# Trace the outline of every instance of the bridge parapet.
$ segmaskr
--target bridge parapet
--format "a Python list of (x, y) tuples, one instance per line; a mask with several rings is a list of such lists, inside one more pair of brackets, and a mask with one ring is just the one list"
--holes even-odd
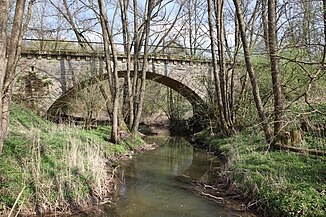
[[(21, 53), (21, 57), (31, 59), (35, 58), (39, 59), (43, 58), (48, 59), (56, 59), (60, 60), (62, 58), (66, 58), (68, 61), (72, 59), (77, 60), (75, 61), (84, 60), (88, 61), (92, 58), (104, 59), (105, 55), (104, 52), (85, 52), (72, 50), (50, 51), (41, 50), (35, 49), (28, 49), (24, 48)], [(153, 62), (167, 61), (173, 64), (181, 63), (198, 64), (206, 64), (211, 65), (211, 59), (203, 59), (194, 57), (186, 56), (179, 56), (163, 54), (156, 54), (154, 55), (149, 55), (148, 58), (149, 62), (155, 61)], [(127, 58), (127, 54), (117, 54), (118, 61), (126, 62)], [(132, 62), (134, 58), (132, 56), (131, 60)], [(142, 59), (142, 55), (138, 58)]]
[[(33, 56), (37, 56), (40, 58), (49, 58), (50, 56), (54, 58), (69, 57), (78, 57), (78, 59), (83, 58), (83, 59), (93, 57), (104, 58), (104, 48), (102, 43), (98, 42), (88, 42), (80, 43), (76, 41), (45, 40), (27, 39), (23, 40), (22, 49), (22, 56), (32, 58)], [(151, 45), (149, 51), (149, 59), (160, 60), (180, 61), (191, 62), (196, 62), (211, 63), (210, 52), (205, 49), (196, 49), (201, 53), (198, 55), (190, 55), (190, 48), (174, 47), (165, 47), (160, 50), (156, 50), (157, 46)], [(119, 51), (118, 58), (122, 59), (126, 58), (126, 54), (123, 53), (123, 43), (117, 43), (118, 51)], [(171, 49), (178, 49), (178, 51), (171, 51)]]

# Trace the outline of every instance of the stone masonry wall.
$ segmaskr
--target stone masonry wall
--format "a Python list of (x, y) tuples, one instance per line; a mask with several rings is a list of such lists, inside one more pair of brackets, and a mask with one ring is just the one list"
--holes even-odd
[[(46, 112), (48, 109), (61, 95), (81, 81), (91, 78), (104, 72), (104, 63), (103, 59), (96, 57), (86, 57), (82, 58), (78, 56), (73, 57), (69, 56), (51, 55), (47, 56), (27, 55), (23, 55), (19, 62), (17, 69), (19, 73), (15, 82), (15, 86), (14, 95), (20, 99), (27, 101), (38, 107), (42, 112)], [(149, 66), (148, 71), (159, 75), (166, 76), (179, 82), (188, 87), (204, 100), (207, 95), (207, 91), (203, 81), (212, 79), (211, 65), (208, 61), (192, 60), (193, 61), (178, 59), (152, 57), (149, 61)], [(119, 63), (118, 67), (119, 71), (126, 71), (126, 58), (119, 56)]]

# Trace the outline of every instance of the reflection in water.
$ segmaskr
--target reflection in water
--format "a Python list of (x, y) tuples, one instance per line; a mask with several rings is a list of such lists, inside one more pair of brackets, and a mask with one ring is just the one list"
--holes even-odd
[(198, 181), (207, 171), (212, 163), (209, 159), (213, 157), (204, 152), (195, 150), (185, 140), (178, 138), (171, 138), (166, 140), (162, 147), (156, 150), (144, 153), (134, 158), (123, 171), (125, 181), (120, 187), (119, 193), (117, 201), (117, 205), (114, 209), (104, 208), (103, 213), (97, 213), (93, 216), (124, 217), (178, 217), (185, 216), (189, 217), (232, 216), (239, 216), (240, 212), (229, 210), (210, 201), (195, 195), (186, 189), (188, 184), (180, 181), (176, 178), (177, 175), (184, 174)]

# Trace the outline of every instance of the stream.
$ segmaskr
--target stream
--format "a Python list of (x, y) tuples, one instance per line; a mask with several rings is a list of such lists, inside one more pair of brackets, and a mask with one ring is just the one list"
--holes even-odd
[(119, 187), (116, 194), (116, 207), (104, 206), (91, 213), (81, 214), (78, 216), (96, 216), (119, 217), (203, 217), (230, 216), (253, 216), (252, 214), (227, 207), (222, 204), (217, 203), (204, 197), (199, 196), (193, 193), (191, 183), (183, 181), (179, 177), (186, 177), (191, 180), (196, 181), (201, 181), (206, 178), (210, 168), (218, 166), (220, 163), (218, 159), (204, 151), (194, 149), (186, 140), (179, 138), (159, 137), (158, 136), (146, 138), (147, 142), (153, 142), (160, 144), (160, 148), (135, 155), (132, 159), (121, 165), (119, 183)]

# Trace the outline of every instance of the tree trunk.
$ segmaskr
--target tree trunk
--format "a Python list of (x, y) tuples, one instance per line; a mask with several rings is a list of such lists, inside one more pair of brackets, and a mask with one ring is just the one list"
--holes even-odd
[(302, 30), (303, 28), (302, 42), (305, 46), (309, 46), (312, 43), (311, 38), (311, 32), (310, 34), (311, 28), (311, 14), (313, 13), (312, 11), (311, 2), (309, 1), (303, 1), (303, 22)]
[(267, 3), (266, 1), (268, 0), (262, 0), (262, 15), (261, 15), (263, 30), (263, 37), (265, 45), (266, 51), (270, 50), (269, 49), (269, 44), (268, 27), (268, 21), (266, 16), (267, 8)]
[[(132, 86), (133, 106), (134, 111), (133, 112), (134, 115), (133, 120), (134, 122), (135, 115), (137, 111), (138, 91), (138, 72), (139, 64), (138, 66), (139, 56), (139, 40), (138, 21), (137, 17), (138, 13), (138, 7), (137, 0), (133, 0), (133, 10), (134, 30), (134, 35), (133, 39), (134, 49), (134, 61), (133, 59), (134, 76)], [(132, 126), (131, 129), (132, 131)]]
[(2, 115), (1, 124), (3, 137), (5, 137), (7, 134), (9, 126), (9, 121), (10, 107), (12, 95), (12, 90), (14, 82), (16, 75), (16, 67), (20, 56), (22, 39), (23, 35), (26, 30), (31, 14), (32, 6), (35, 1), (31, 1), (28, 8), (28, 12), (26, 16), (26, 21), (23, 25), (24, 12), (26, 0), (17, 0), (15, 8), (15, 12), (14, 19), (9, 42), (7, 49), (7, 55), (8, 57), (6, 65), (6, 71), (4, 79), (3, 87), (2, 94), (3, 92), (2, 101)]
[(219, 62), (218, 60), (219, 66), (219, 68), (220, 94), (221, 95), (223, 114), (228, 129), (230, 125), (229, 121), (228, 108), (227, 101), (226, 86), (226, 66), (224, 54), (224, 44), (225, 40), (224, 35), (224, 0), (214, 0), (216, 20), (217, 39), (218, 47), (217, 45), (218, 52)]
[[(6, 58), (6, 54), (7, 30), (7, 26), (9, 10), (9, 0), (0, 0), (0, 15), (1, 13), (0, 20), (0, 70), (0, 105), (2, 105), (3, 84), (4, 78), (6, 71), (5, 72)], [(0, 121), (0, 155), (2, 154), (2, 150), (3, 146), (4, 138), (5, 137), (2, 124), (2, 121)], [(0, 106), (0, 120), (2, 120), (2, 106)]]
[(193, 29), (192, 25), (193, 27), (192, 22), (192, 13), (190, 12), (191, 8), (191, 3), (192, 1), (191, 0), (187, 2), (190, 4), (188, 4), (188, 8), (189, 12), (188, 13), (188, 17), (187, 21), (189, 26), (188, 35), (189, 33), (189, 39), (190, 51), (190, 55), (192, 56), (194, 55), (193, 48), (193, 37), (192, 33), (193, 35), (192, 31), (193, 33), (192, 27)]
[(138, 130), (139, 125), (142, 111), (143, 102), (145, 94), (146, 84), (146, 76), (148, 65), (148, 48), (150, 33), (150, 24), (153, 7), (154, 2), (152, 1), (154, 0), (148, 0), (148, 5), (146, 17), (145, 26), (145, 40), (144, 47), (143, 62), (141, 78), (141, 83), (139, 96), (139, 100), (137, 103), (137, 112), (135, 113), (135, 117), (132, 129), (132, 132), (135, 136), (135, 134)]
[(109, 119), (111, 122), (112, 118), (113, 111), (111, 107), (112, 107), (112, 100), (110, 94), (107, 94), (103, 84), (99, 84), (101, 85), (99, 87), (102, 95), (105, 100), (106, 109), (109, 116)]
[[(227, 45), (229, 56), (229, 58), (232, 59), (233, 62), (231, 68), (231, 77), (229, 94), (229, 100), (230, 118), (234, 126), (235, 121), (236, 111), (235, 99), (234, 94), (235, 96), (234, 90), (236, 89), (235, 86), (235, 75), (237, 63), (237, 59), (240, 45), (240, 37), (239, 32), (238, 21), (236, 17), (235, 17), (234, 23), (235, 21), (235, 31), (234, 38), (235, 50), (233, 53), (233, 57), (232, 54), (231, 50)], [(241, 86), (241, 90), (239, 95), (239, 99), (241, 100), (243, 92), (243, 87), (246, 85), (242, 85), (244, 86)], [(247, 77), (247, 72), (246, 75)]]
[[(115, 46), (113, 37), (109, 23), (108, 24), (108, 19), (107, 15), (104, 10), (104, 6), (102, 0), (98, 0), (100, 13), (101, 22), (102, 26), (103, 38), (105, 44), (110, 44), (112, 59), (108, 59), (111, 58), (106, 56), (106, 61), (112, 60), (113, 64), (113, 66), (109, 72), (108, 71), (109, 75), (111, 72), (112, 80), (112, 91), (111, 91), (113, 102), (112, 124), (111, 139), (112, 142), (116, 144), (119, 143), (120, 138), (119, 137), (119, 103), (119, 91), (118, 72), (117, 67), (118, 63), (117, 56), (117, 50)], [(106, 64), (108, 65), (112, 64), (107, 62)]]
[(219, 115), (220, 122), (223, 133), (227, 133), (227, 128), (225, 119), (223, 111), (223, 107), (220, 90), (221, 90), (220, 86), (220, 82), (218, 74), (218, 66), (216, 56), (216, 49), (215, 42), (216, 38), (215, 37), (213, 25), (212, 6), (212, 0), (207, 0), (208, 8), (208, 12), (209, 28), (211, 44), (211, 50), (213, 66), (214, 82), (217, 100), (217, 107)]
[(126, 99), (128, 107), (128, 118), (127, 122), (129, 130), (131, 130), (134, 118), (134, 106), (132, 89), (131, 76), (131, 56), (130, 35), (129, 29), (128, 14), (128, 1), (126, 0), (120, 0), (121, 14), (121, 19), (123, 26), (123, 33), (124, 47), (124, 51), (127, 56), (127, 74), (125, 79), (127, 84), (126, 91), (127, 96)]
[(324, 23), (324, 47), (322, 61), (322, 65), (324, 66), (326, 58), (326, 0), (323, 0), (323, 17), (324, 21), (323, 19)]
[(234, 0), (234, 2), (236, 10), (236, 15), (238, 19), (241, 37), (244, 51), (246, 65), (247, 71), (249, 75), (252, 87), (252, 90), (255, 103), (258, 114), (263, 126), (265, 137), (266, 142), (270, 144), (271, 143), (273, 138), (272, 131), (267, 118), (265, 114), (260, 95), (259, 86), (258, 86), (255, 74), (253, 67), (251, 63), (249, 48), (248, 42), (247, 41), (244, 22), (239, 0)]
[(282, 128), (283, 122), (282, 124), (283, 114), (283, 104), (282, 99), (281, 82), (279, 68), (277, 54), (277, 45), (276, 22), (276, 1), (274, 0), (268, 0), (268, 28), (269, 44), (269, 48), (270, 62), (272, 79), (274, 99), (274, 135), (278, 134)]

